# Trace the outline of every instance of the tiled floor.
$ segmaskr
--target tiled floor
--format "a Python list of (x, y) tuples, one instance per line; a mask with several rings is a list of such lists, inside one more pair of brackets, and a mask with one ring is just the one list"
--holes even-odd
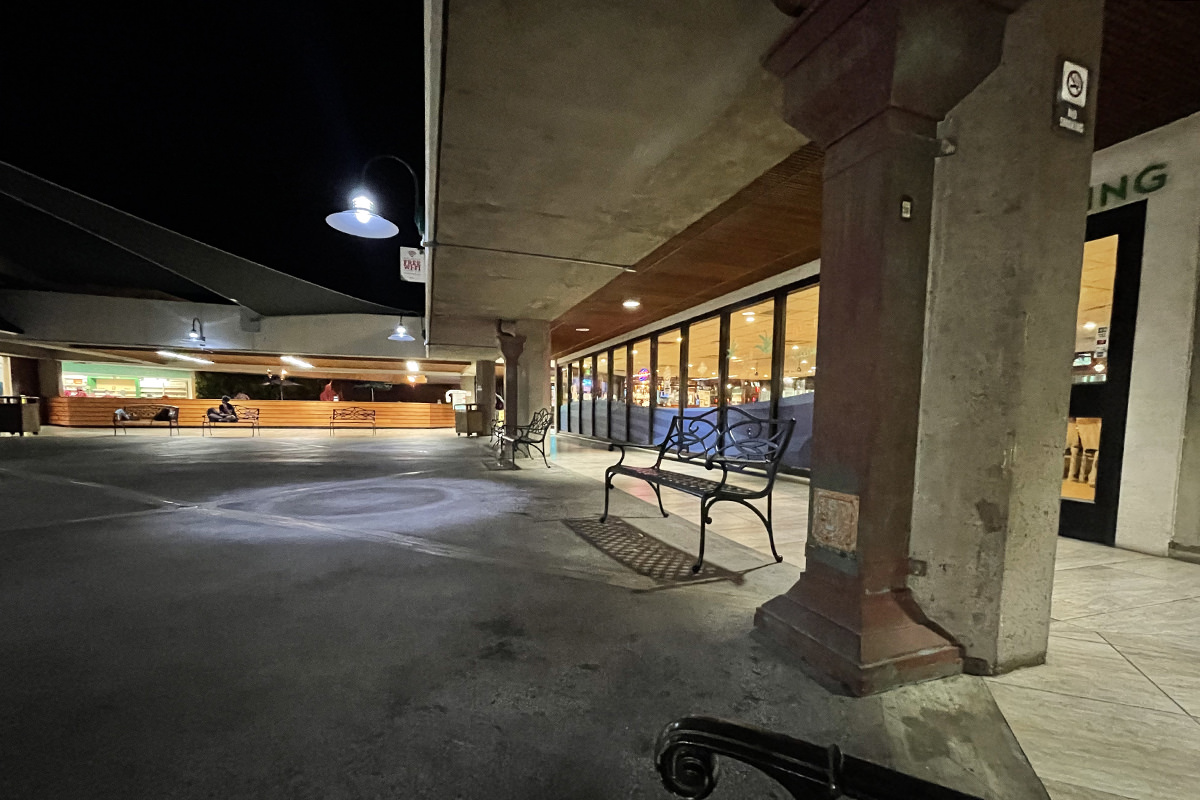
[[(1047, 663), (989, 680), (994, 697), (1053, 800), (1195, 800), (1200, 797), (1200, 566), (1067, 539), (1059, 540)], [(802, 565), (806, 530), (796, 522), (807, 520), (807, 484), (782, 480), (775, 491), (776, 545), (789, 563)], [(764, 526), (749, 512), (727, 503), (716, 506), (710, 531), (770, 555)], [(563, 440), (555, 445), (555, 464), (596, 479), (598, 500), (604, 467), (616, 461), (614, 454)], [(699, 524), (697, 499), (665, 490), (662, 503), (668, 512)], [(615, 487), (654, 504), (653, 491), (643, 482), (619, 479)]]

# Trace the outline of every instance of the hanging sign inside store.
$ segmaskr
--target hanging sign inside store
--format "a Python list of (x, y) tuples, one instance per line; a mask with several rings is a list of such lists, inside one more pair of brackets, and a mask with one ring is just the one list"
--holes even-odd
[(1060, 71), (1060, 81), (1055, 102), (1055, 115), (1057, 128), (1081, 135), (1085, 135), (1087, 119), (1085, 111), (1087, 98), (1089, 71), (1087, 67), (1064, 59)]
[(411, 282), (426, 283), (426, 270), (425, 255), (423, 251), (417, 248), (401, 248), (400, 253), (401, 268), (400, 273), (402, 280)]
[(637, 376), (637, 380), (641, 382), (649, 381), (650, 372), (648, 368), (643, 367), (638, 371)]

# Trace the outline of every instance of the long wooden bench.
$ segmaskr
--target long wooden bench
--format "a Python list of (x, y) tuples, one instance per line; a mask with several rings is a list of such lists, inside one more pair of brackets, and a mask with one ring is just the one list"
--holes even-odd
[(260, 434), (260, 409), (238, 406), (233, 406), (237, 416), (237, 420), (215, 420), (209, 419), (206, 413), (201, 426), (202, 437), (207, 432), (209, 436), (213, 435), (217, 426), (250, 426), (252, 437)]
[(352, 425), (370, 425), (373, 435), (376, 435), (376, 411), (358, 406), (333, 408), (330, 416), (329, 429), (330, 436), (334, 436), (335, 426)]
[[(669, 488), (700, 498), (701, 523), (698, 559), (692, 568), (693, 573), (699, 572), (703, 562), (706, 526), (712, 522), (708, 514), (715, 503), (723, 501), (735, 502), (751, 510), (765, 525), (776, 562), (783, 561), (774, 544), (771, 495), (782, 456), (790, 439), (795, 422), (791, 419), (764, 419), (756, 417), (736, 407), (729, 407), (723, 420), (717, 408), (694, 417), (673, 417), (666, 436), (657, 447), (658, 457), (652, 466), (639, 467), (624, 463), (628, 449), (648, 449), (629, 442), (612, 442), (608, 449), (620, 448), (620, 461), (606, 469), (604, 511), (599, 521), (606, 522), (613, 477), (620, 475), (640, 479), (650, 484), (655, 492), (662, 516), (669, 516), (662, 505), (661, 488)], [(719, 481), (662, 468), (664, 460), (704, 466), (706, 470), (720, 469)], [(762, 478), (763, 484), (755, 489), (729, 483), (730, 472), (748, 474)], [(767, 498), (766, 515), (748, 501)]]
[(130, 423), (139, 422), (146, 422), (151, 428), (156, 421), (167, 422), (168, 434), (172, 435), (179, 432), (179, 407), (174, 405), (156, 404), (127, 404), (113, 412), (113, 427), (114, 435), (118, 434), (118, 429), (127, 434), (126, 426)]

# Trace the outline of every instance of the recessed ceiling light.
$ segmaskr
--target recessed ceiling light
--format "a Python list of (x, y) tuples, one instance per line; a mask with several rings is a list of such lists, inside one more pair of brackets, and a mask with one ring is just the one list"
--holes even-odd
[(637, 355), (638, 353), (639, 352), (635, 349), (631, 351), (633, 355)]
[(753, 316), (757, 313), (753, 310), (749, 310), (741, 312), (743, 316)]
[(625, 308), (632, 309), (638, 308), (641, 304), (639, 300), (633, 299), (626, 299), (622, 304)]
[(1097, 324), (1092, 321), (1086, 321), (1082, 327), (1087, 330), (1092, 330), (1096, 328)]
[(292, 365), (298, 367), (306, 369), (312, 369), (313, 365), (296, 357), (290, 356), (281, 356), (281, 361)]
[(800, 349), (799, 346), (800, 345), (793, 345), (792, 348), (792, 350), (796, 350)]
[(677, 342), (681, 342), (682, 340), (682, 336), (678, 336), (675, 340)]
[(184, 354), (177, 353), (170, 351), (160, 350), (155, 352), (162, 357), (187, 361), (195, 363), (206, 364), (213, 364), (214, 362), (210, 360), (199, 358)]
[(406, 362), (406, 368), (408, 372), (417, 372), (420, 368), (418, 361), (410, 360)]
[(1094, 366), (1094, 370), (1099, 373), (1105, 372), (1105, 364), (1099, 363)]
[(800, 363), (802, 364), (806, 364), (808, 363), (807, 360), (802, 359)]
[(575, 329), (578, 332), (589, 332), (591, 328), (587, 327), (579, 327)]

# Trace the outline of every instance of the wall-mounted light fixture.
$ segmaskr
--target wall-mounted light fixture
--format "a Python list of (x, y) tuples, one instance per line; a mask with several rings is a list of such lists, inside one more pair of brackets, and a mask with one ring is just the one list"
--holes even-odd
[(192, 319), (192, 325), (191, 329), (187, 334), (187, 340), (193, 343), (200, 344), (202, 347), (206, 340), (204, 334), (202, 321), (197, 317)]

